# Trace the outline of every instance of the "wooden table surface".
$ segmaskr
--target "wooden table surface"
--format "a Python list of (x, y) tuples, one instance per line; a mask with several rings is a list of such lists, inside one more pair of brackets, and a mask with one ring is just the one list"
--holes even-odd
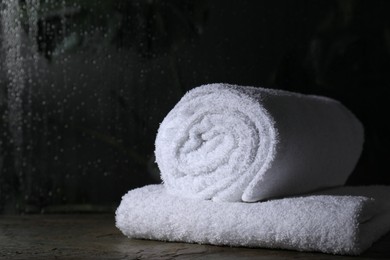
[(85, 214), (83, 215), (48, 215), (0, 216), (0, 259), (341, 259), (390, 259), (390, 234), (387, 234), (362, 255), (357, 257), (332, 255), (317, 253), (309, 253), (281, 250), (224, 247), (216, 246), (181, 243), (170, 243), (154, 241), (128, 239), (116, 229), (113, 215), (97, 215)]

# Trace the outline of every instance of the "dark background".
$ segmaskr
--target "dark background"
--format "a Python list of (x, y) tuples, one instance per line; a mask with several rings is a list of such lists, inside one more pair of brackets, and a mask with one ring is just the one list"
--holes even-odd
[[(3, 18), (1, 39), (0, 102), (0, 213), (15, 213), (105, 212), (114, 210), (123, 194), (129, 189), (160, 181), (153, 156), (155, 134), (162, 119), (186, 91), (201, 84), (221, 82), (283, 89), (305, 93), (324, 95), (338, 99), (353, 111), (365, 126), (365, 140), (364, 151), (356, 169), (348, 181), (348, 185), (390, 184), (387, 162), (389, 143), (387, 106), (389, 101), (390, 43), (390, 1), (338, 0), (276, 0), (270, 1), (218, 0), (114, 1), (108, 0), (86, 1), (54, 1), (40, 1), (37, 19), (25, 19), (31, 16), (29, 1), (19, 1), (20, 23), (22, 34), (21, 51), (23, 74), (22, 83), (13, 82), (6, 59), (4, 14), (5, 6), (1, 5)], [(17, 84), (23, 84), (19, 113), (22, 119), (19, 128), (15, 128), (11, 117), (13, 104), (10, 94)]]

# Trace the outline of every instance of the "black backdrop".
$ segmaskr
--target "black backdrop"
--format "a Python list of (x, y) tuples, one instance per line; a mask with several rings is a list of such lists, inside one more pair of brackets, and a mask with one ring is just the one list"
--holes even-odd
[[(113, 210), (126, 190), (150, 183), (158, 183), (159, 179), (153, 156), (155, 135), (159, 124), (166, 114), (186, 91), (201, 84), (219, 82), (283, 89), (305, 93), (324, 95), (338, 99), (353, 111), (365, 126), (365, 140), (364, 151), (356, 169), (347, 181), (349, 185), (372, 184), (390, 184), (390, 178), (386, 167), (389, 141), (386, 107), (389, 100), (390, 50), (390, 1), (302, 0), (247, 1), (243, 0), (185, 1), (108, 1), (68, 1), (60, 7), (49, 1), (53, 7), (49, 8), (41, 2), (42, 14), (35, 23), (38, 29), (35, 36), (31, 37), (31, 28), (21, 20), (27, 50), (32, 42), (37, 46), (35, 62), (24, 62), (26, 71), (33, 71), (24, 77), (22, 139), (20, 150), (15, 148), (15, 137), (10, 126), (10, 80), (5, 62), (7, 48), (2, 48), (0, 83), (1, 90), (0, 109), (1, 118), (0, 167), (0, 211), (6, 213), (92, 212)], [(28, 9), (20, 1), (21, 12)], [(24, 56), (32, 55), (26, 50)], [(4, 31), (0, 41), (4, 42)]]

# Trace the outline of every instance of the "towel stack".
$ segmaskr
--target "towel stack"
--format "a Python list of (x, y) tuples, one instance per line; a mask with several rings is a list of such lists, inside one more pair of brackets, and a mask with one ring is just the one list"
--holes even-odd
[(389, 187), (342, 187), (355, 165), (361, 153), (363, 141), (363, 128), (355, 116), (337, 101), (325, 97), (303, 95), (284, 91), (222, 84), (212, 84), (195, 88), (186, 94), (161, 123), (156, 140), (156, 158), (164, 184), (148, 186), (130, 191), (124, 196), (116, 214), (116, 225), (126, 235), (132, 238), (140, 238), (237, 246), (279, 248), (306, 251), (316, 251), (339, 254), (359, 254), (390, 229), (390, 204), (386, 199), (390, 194)]

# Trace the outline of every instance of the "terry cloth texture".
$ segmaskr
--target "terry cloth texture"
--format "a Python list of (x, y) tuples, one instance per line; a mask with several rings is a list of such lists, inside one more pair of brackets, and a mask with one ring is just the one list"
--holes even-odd
[(214, 202), (210, 200), (203, 200), (179, 197), (169, 194), (162, 185), (152, 185), (130, 191), (124, 196), (121, 203), (116, 212), (116, 225), (125, 235), (131, 238), (138, 238), (220, 245), (257, 247), (290, 249), (302, 251), (317, 251), (336, 254), (358, 254), (364, 251), (376, 240), (390, 229), (390, 188), (381, 186), (363, 187), (345, 187), (334, 189), (317, 194), (252, 203), (234, 202)]
[(185, 197), (207, 199), (218, 201), (243, 201), (250, 202), (299, 194), (313, 191), (324, 188), (343, 185), (355, 166), (361, 153), (363, 141), (363, 127), (353, 114), (337, 101), (324, 97), (305, 95), (277, 90), (221, 84), (211, 84), (198, 87), (188, 92), (169, 113), (160, 125), (155, 143), (155, 153), (162, 179), (169, 193)]

